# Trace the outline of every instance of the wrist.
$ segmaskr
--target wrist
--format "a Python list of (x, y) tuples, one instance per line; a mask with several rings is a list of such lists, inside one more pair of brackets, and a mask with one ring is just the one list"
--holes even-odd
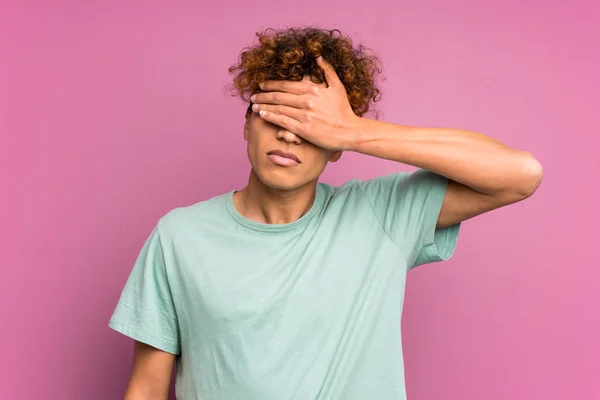
[(360, 149), (364, 147), (365, 144), (371, 142), (373, 139), (373, 134), (375, 130), (372, 124), (378, 122), (361, 117), (356, 116), (352, 121), (349, 127), (346, 142), (343, 150), (348, 151), (360, 152)]

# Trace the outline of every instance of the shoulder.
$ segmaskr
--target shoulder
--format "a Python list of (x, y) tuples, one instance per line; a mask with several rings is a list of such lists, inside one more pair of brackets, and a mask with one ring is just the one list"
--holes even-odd
[(367, 195), (374, 196), (380, 196), (388, 193), (396, 195), (408, 195), (426, 192), (436, 186), (444, 186), (447, 180), (442, 176), (425, 169), (419, 169), (409, 172), (400, 171), (380, 176), (370, 179), (360, 181), (360, 186)]
[[(405, 181), (411, 174), (406, 172), (395, 172), (389, 174), (381, 175), (373, 178), (365, 179), (351, 179), (346, 181), (340, 185), (335, 185), (323, 183), (319, 183), (323, 190), (330, 199), (335, 199), (337, 200), (347, 198), (364, 197), (367, 192), (374, 190), (378, 190), (384, 187), (391, 187), (401, 181)], [(416, 177), (417, 181), (421, 177)]]
[(346, 204), (354, 204), (358, 207), (362, 207), (366, 201), (380, 218), (397, 212), (404, 213), (415, 211), (427, 204), (433, 193), (437, 197), (444, 195), (446, 184), (446, 178), (424, 169), (418, 169), (411, 172), (400, 171), (378, 176), (374, 178), (361, 180), (355, 179), (347, 182), (341, 186), (335, 188), (335, 198), (342, 200)]
[(159, 234), (163, 237), (171, 237), (188, 234), (191, 230), (205, 229), (218, 222), (222, 222), (224, 213), (227, 213), (226, 204), (226, 198), (232, 193), (228, 192), (187, 206), (176, 207), (165, 214), (158, 220), (157, 227)]
[(370, 197), (383, 194), (382, 191), (388, 190), (398, 185), (399, 182), (406, 181), (410, 173), (404, 172), (396, 172), (365, 179), (352, 179), (345, 182), (341, 186), (325, 185), (331, 194), (331, 198), (339, 198), (352, 199)]
[(391, 184), (386, 183), (392, 175), (379, 177), (372, 179), (354, 179), (348, 180), (339, 185), (320, 183), (321, 189), (325, 194), (326, 207), (329, 211), (338, 209), (343, 210), (361, 208), (370, 204), (372, 198), (377, 196), (378, 189), (375, 187), (389, 187)]
[(337, 185), (325, 183), (319, 183), (320, 189), (324, 194), (327, 203), (336, 202), (353, 198), (358, 195), (361, 195), (361, 181), (357, 179), (353, 179), (345, 182), (340, 185)]

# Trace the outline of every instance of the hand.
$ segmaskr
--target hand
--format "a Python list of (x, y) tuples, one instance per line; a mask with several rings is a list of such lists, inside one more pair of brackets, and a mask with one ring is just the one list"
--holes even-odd
[(333, 67), (319, 56), (316, 62), (324, 71), (328, 87), (324, 87), (305, 80), (299, 82), (282, 80), (278, 81), (267, 81), (261, 84), (261, 88), (266, 92), (256, 94), (251, 97), (253, 104), (253, 111), (259, 112), (260, 117), (287, 130), (320, 147), (333, 151), (350, 149), (358, 131), (357, 127), (360, 119), (353, 111), (348, 100), (345, 88), (336, 73)]

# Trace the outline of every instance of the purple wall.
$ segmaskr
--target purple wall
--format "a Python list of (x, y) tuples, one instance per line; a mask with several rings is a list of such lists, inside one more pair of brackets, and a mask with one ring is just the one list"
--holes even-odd
[[(512, 146), (531, 151), (545, 166), (545, 181), (534, 198), (465, 223), (455, 257), (448, 263), (421, 267), (410, 273), (403, 323), (408, 392), (411, 400), (600, 399), (598, 363), (600, 356), (600, 264), (598, 257), (600, 158), (598, 20), (599, 6), (588, 2), (468, 0), (282, 2), (257, 2), (4, 1), (0, 7), (0, 271), (0, 398), (26, 400), (103, 400), (120, 398), (127, 383), (133, 343), (106, 326), (138, 251), (158, 218), (174, 207), (188, 205), (245, 184), (248, 172), (242, 128), (245, 106), (222, 91), (229, 80), (227, 68), (261, 28), (311, 24), (338, 28), (377, 50), (386, 68), (381, 119), (406, 124), (460, 127), (486, 133)], [(368, 178), (407, 166), (347, 153), (339, 164), (328, 167), (322, 181), (338, 184), (350, 178)]]

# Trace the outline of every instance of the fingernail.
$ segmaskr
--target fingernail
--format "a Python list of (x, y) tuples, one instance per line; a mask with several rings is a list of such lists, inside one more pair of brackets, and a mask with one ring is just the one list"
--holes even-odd
[(262, 109), (259, 113), (260, 116), (263, 117), (265, 116), (266, 112), (263, 110)]
[(255, 102), (256, 96), (257, 95), (252, 95), (250, 98), (251, 101), (254, 102)]
[(260, 82), (262, 83), (259, 83), (259, 87), (262, 89), (264, 89), (264, 82)]
[(252, 110), (254, 111), (258, 111), (258, 106), (257, 104), (253, 104), (252, 106)]

